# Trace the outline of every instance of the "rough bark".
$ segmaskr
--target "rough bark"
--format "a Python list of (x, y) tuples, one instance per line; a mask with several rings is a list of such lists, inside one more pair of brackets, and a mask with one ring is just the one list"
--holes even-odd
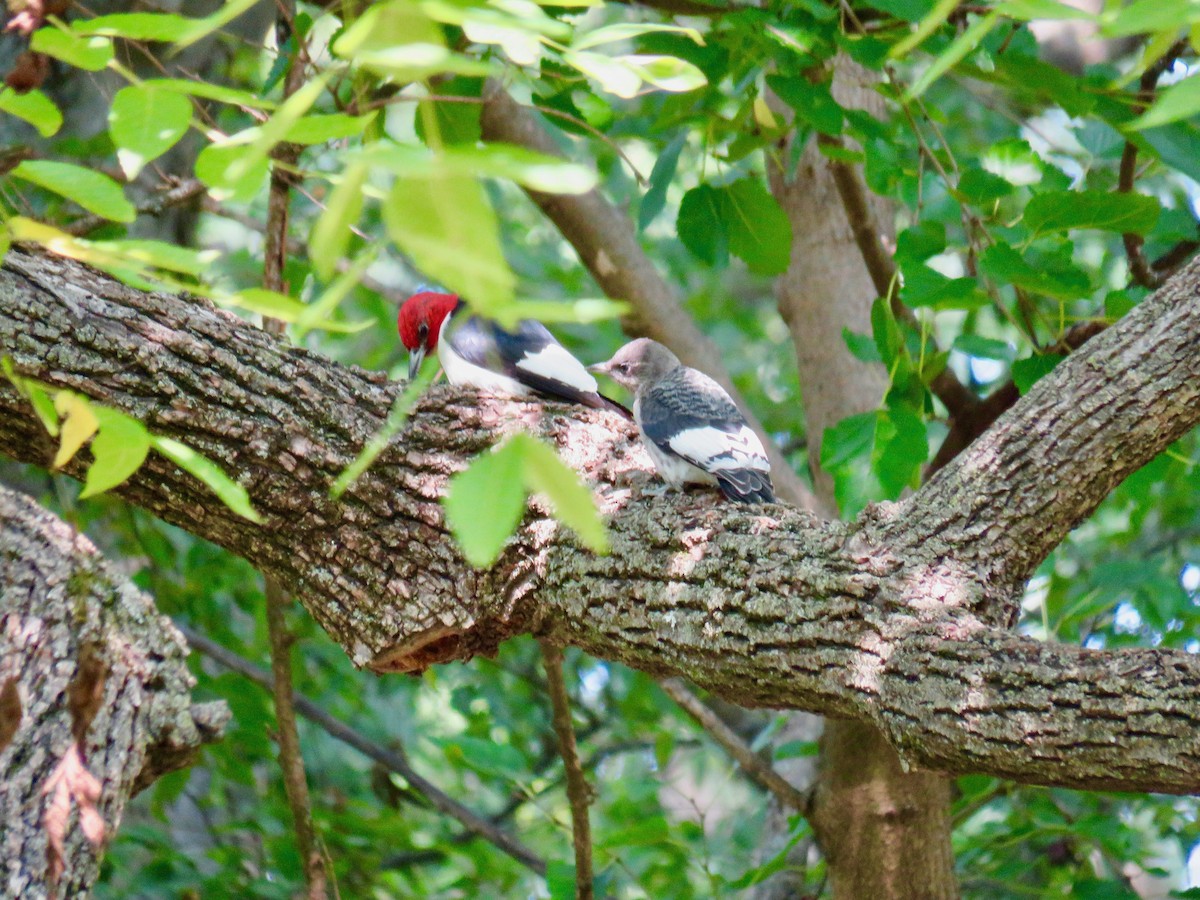
[[(845, 417), (877, 408), (887, 388), (887, 374), (881, 366), (865, 364), (849, 354), (842, 331), (871, 334), (870, 312), (873, 299), (889, 290), (878, 270), (892, 264), (890, 258), (878, 258), (893, 237), (891, 203), (864, 190), (848, 193), (838, 179), (861, 179), (849, 164), (829, 162), (813, 139), (809, 141), (794, 172), (788, 174), (778, 161), (767, 168), (772, 192), (788, 216), (794, 232), (789, 269), (776, 283), (777, 302), (793, 336), (803, 396), (811, 468), (818, 497), (827, 512), (836, 512), (831, 476), (819, 466), (824, 431)], [(908, 770), (901, 763), (884, 733), (870, 721), (828, 720), (820, 741), (819, 769), (809, 819), (826, 858), (833, 895), (840, 898), (879, 896), (930, 899), (957, 895), (950, 840), (950, 781), (934, 772)], [(835, 62), (832, 90), (841, 106), (883, 114), (883, 100), (874, 89), (874, 75), (842, 57)], [(784, 895), (765, 892), (760, 900), (773, 900)], [(859, 234), (868, 227), (880, 233)]]
[(7, 897), (35, 898), (85, 895), (97, 876), (105, 838), (116, 828), (128, 798), (161, 775), (188, 764), (199, 746), (220, 737), (228, 712), (222, 703), (192, 705), (189, 694), (193, 681), (185, 665), (187, 646), (167, 619), (157, 614), (150, 599), (103, 562), (90, 542), (24, 496), (0, 487), (0, 718), (0, 844), (4, 861), (0, 892)]
[[(1098, 651), (1037, 642), (1007, 631), (1024, 581), (1041, 558), (1125, 476), (1148, 461), (1200, 419), (1200, 260), (1189, 265), (1163, 289), (1048, 375), (954, 463), (905, 503), (874, 506), (853, 523), (825, 522), (783, 505), (749, 507), (720, 503), (711, 492), (649, 498), (640, 488), (649, 466), (625, 422), (607, 413), (487, 397), (449, 387), (429, 392), (408, 427), (339, 503), (328, 500), (328, 485), (379, 425), (396, 390), (381, 378), (321, 360), (200, 301), (134, 291), (75, 264), (14, 250), (0, 272), (0, 349), (23, 375), (80, 392), (137, 416), (153, 431), (186, 440), (236, 474), (265, 518), (261, 526), (242, 520), (215, 501), (201, 485), (155, 454), (118, 494), (247, 558), (293, 592), (356, 663), (381, 671), (403, 671), (491, 650), (511, 634), (528, 631), (655, 674), (678, 674), (742, 704), (802, 709), (875, 723), (911, 766), (1086, 788), (1191, 792), (1200, 788), (1200, 712), (1194, 702), (1200, 658), (1171, 650)], [(613, 553), (602, 558), (583, 551), (541, 509), (533, 509), (493, 570), (470, 571), (447, 538), (438, 500), (447, 477), (504, 431), (526, 428), (545, 434), (592, 483), (611, 524)], [(0, 452), (44, 464), (50, 447), (29, 407), (8, 387), (0, 388)]]

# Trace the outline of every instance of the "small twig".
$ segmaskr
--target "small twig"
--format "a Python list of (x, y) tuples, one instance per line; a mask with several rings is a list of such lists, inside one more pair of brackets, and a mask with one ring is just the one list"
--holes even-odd
[[(914, 327), (919, 327), (915, 315), (900, 299), (896, 291), (897, 275), (895, 264), (891, 256), (884, 247), (867, 198), (867, 190), (856, 170), (847, 163), (830, 159), (827, 164), (836, 186), (855, 240), (877, 293), (888, 300), (890, 309), (896, 318)], [(977, 397), (964, 386), (950, 368), (945, 368), (931, 381), (930, 388), (946, 407), (951, 417), (962, 415), (979, 403)], [(836, 137), (822, 135), (820, 141), (828, 145), (843, 146)]]
[(730, 755), (750, 779), (774, 796), (784, 807), (806, 815), (811, 807), (811, 794), (797, 789), (765, 761), (711, 709), (707, 706), (679, 679), (672, 678), (659, 682), (662, 689)]
[(279, 760), (284, 778), (285, 791), (293, 817), (298, 846), (303, 864), (308, 898), (315, 900), (326, 897), (328, 876), (325, 867), (325, 859), (318, 846), (311, 814), (311, 804), (296, 723), (291, 668), (291, 647), (294, 639), (287, 627), (284, 611), (289, 599), (274, 579), (266, 578), (266, 612), (273, 674), (272, 687), (278, 730)]
[(594, 897), (592, 848), (588, 807), (591, 801), (591, 791), (580, 763), (571, 716), (570, 702), (563, 674), (564, 658), (560, 647), (543, 641), (541, 647), (553, 714), (552, 718), (566, 777), (566, 790), (571, 812), (576, 873), (576, 900), (590, 900)]
[[(139, 204), (135, 207), (137, 214), (156, 216), (175, 206), (181, 205), (202, 194), (207, 190), (206, 186), (197, 179), (192, 178), (184, 180)], [(81, 237), (111, 222), (108, 218), (95, 215), (86, 215), (74, 220), (61, 230), (73, 236)]]
[[(1144, 287), (1153, 290), (1160, 286), (1167, 277), (1148, 263), (1143, 252), (1144, 238), (1140, 235), (1130, 232), (1121, 234), (1130, 268), (1130, 272), (1135, 282)], [(1152, 100), (1159, 79), (1163, 73), (1172, 67), (1178, 56), (1186, 50), (1189, 44), (1187, 39), (1181, 39), (1174, 44), (1151, 66), (1142, 75), (1139, 82), (1138, 100), (1133, 105), (1134, 114), (1139, 114), (1147, 108)], [(1132, 193), (1134, 188), (1138, 150), (1134, 142), (1126, 140), (1120, 161), (1117, 191), (1121, 193)]]
[[(434, 809), (462, 824), (472, 834), (481, 837), (538, 875), (545, 875), (546, 862), (515, 838), (484, 817), (466, 807), (431, 783), (414, 770), (403, 750), (387, 748), (371, 740), (330, 714), (313, 701), (293, 691), (293, 704), (296, 711), (334, 737), (405, 780), (412, 789), (426, 799)], [(274, 685), (272, 675), (253, 663), (186, 625), (175, 623), (193, 648), (219, 664), (268, 689)]]

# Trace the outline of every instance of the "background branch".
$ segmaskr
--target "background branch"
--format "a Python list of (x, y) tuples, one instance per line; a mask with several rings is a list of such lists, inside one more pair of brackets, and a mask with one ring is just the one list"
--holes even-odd
[(567, 796), (571, 813), (576, 874), (576, 897), (580, 900), (591, 900), (594, 896), (594, 883), (589, 808), (592, 799), (591, 791), (580, 763), (571, 716), (570, 701), (564, 678), (564, 659), (560, 647), (543, 640), (541, 646), (549, 696), (552, 704), (552, 720), (565, 772)]
[[(358, 751), (376, 763), (404, 778), (411, 788), (427, 800), (433, 808), (462, 824), (470, 835), (483, 838), (533, 872), (544, 876), (546, 869), (545, 861), (514, 837), (488, 819), (460, 803), (415, 771), (402, 749), (381, 746), (330, 714), (313, 701), (293, 691), (293, 703), (296, 711), (335, 738)], [(177, 625), (192, 648), (218, 663), (269, 690), (273, 689), (274, 679), (272, 674), (188, 626)]]
[(762, 788), (774, 796), (784, 806), (796, 812), (807, 814), (811, 801), (810, 793), (799, 790), (792, 785), (758, 754), (731, 728), (678, 679), (665, 679), (659, 683), (666, 694), (673, 700), (730, 755), (747, 776)]

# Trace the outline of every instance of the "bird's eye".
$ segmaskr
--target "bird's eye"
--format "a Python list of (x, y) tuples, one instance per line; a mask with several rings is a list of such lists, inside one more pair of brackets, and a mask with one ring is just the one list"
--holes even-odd
[(421, 323), (418, 328), (418, 336), (423, 343), (428, 336), (429, 330), (427, 323)]

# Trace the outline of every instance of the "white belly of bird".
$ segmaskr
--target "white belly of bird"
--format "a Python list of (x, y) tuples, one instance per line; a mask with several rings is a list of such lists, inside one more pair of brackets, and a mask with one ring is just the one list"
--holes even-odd
[(491, 371), (471, 363), (456, 353), (448, 341), (439, 341), (437, 350), (439, 360), (450, 384), (472, 386), (484, 392), (520, 396), (529, 395), (529, 390), (519, 382), (509, 376)]

